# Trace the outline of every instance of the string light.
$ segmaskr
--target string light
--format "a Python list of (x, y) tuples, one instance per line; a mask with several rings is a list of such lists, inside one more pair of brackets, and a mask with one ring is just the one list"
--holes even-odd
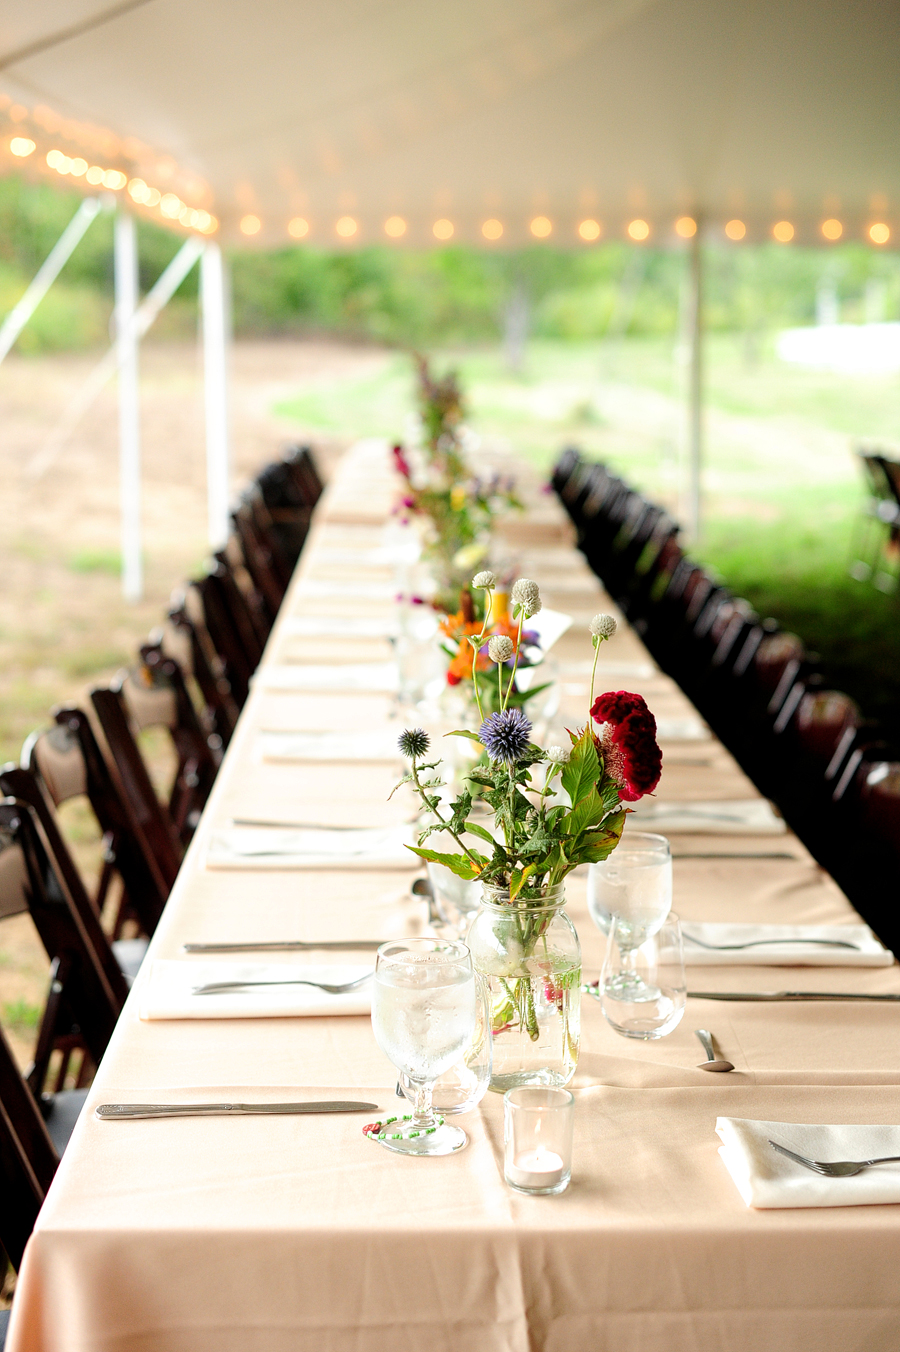
[(638, 242), (646, 240), (650, 234), (650, 227), (648, 223), (642, 219), (638, 218), (630, 222), (627, 227), (627, 232), (631, 239)]
[[(248, 236), (252, 236), (258, 233), (261, 228), (261, 221), (256, 215), (248, 214), (241, 219), (240, 224), (240, 229), (242, 233)], [(171, 195), (167, 194), (161, 201), (160, 208), (163, 214), (169, 215), (166, 205), (166, 200)]]
[(890, 238), (891, 233), (890, 228), (884, 223), (878, 222), (872, 224), (868, 230), (869, 237), (874, 244), (881, 245), (887, 243)]
[(601, 226), (596, 220), (590, 219), (586, 219), (581, 222), (578, 227), (578, 233), (581, 239), (588, 242), (597, 240), (601, 234)]
[(542, 239), (547, 238), (552, 232), (553, 227), (551, 222), (546, 216), (536, 216), (530, 223), (529, 229), (534, 237)]
[(732, 219), (726, 223), (724, 228), (727, 237), (734, 241), (738, 241), (744, 238), (746, 234), (746, 227), (743, 221), (736, 219)]
[(357, 233), (358, 225), (355, 219), (349, 216), (343, 216), (337, 222), (335, 228), (338, 235), (342, 238), (351, 238)]
[(89, 167), (87, 161), (80, 157), (76, 157), (70, 161), (69, 172), (75, 177), (79, 177), (85, 175)]
[(485, 221), (481, 228), (483, 236), (489, 240), (498, 240), (503, 234), (503, 225), (499, 220), (492, 218)]
[(433, 233), (436, 238), (440, 240), (448, 240), (454, 235), (454, 227), (452, 222), (442, 217), (433, 224)]
[(86, 175), (86, 181), (95, 186), (99, 186), (103, 181), (104, 171), (101, 166), (93, 165), (88, 168)]
[(695, 219), (689, 216), (684, 216), (675, 221), (675, 232), (682, 238), (688, 239), (693, 237), (697, 231), (697, 223)]
[(22, 158), (24, 158), (32, 154), (36, 148), (36, 144), (32, 139), (21, 137), (14, 137), (10, 142), (10, 150), (13, 155)]
[(407, 223), (402, 217), (394, 215), (388, 218), (384, 224), (384, 232), (391, 238), (397, 239), (402, 237), (406, 233), (407, 227)]
[(821, 232), (824, 238), (833, 241), (840, 239), (843, 232), (843, 227), (841, 222), (834, 218), (830, 218), (822, 222), (821, 227)]
[(295, 217), (288, 222), (288, 232), (294, 238), (299, 239), (305, 237), (309, 232), (309, 224), (303, 217)]
[(785, 243), (790, 242), (794, 236), (794, 227), (790, 221), (778, 221), (773, 227), (772, 232), (773, 236), (778, 242)]

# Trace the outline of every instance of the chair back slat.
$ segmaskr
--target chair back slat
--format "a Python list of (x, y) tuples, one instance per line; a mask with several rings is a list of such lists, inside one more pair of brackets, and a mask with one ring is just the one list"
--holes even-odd
[(0, 1029), (0, 1195), (0, 1242), (15, 1269), (19, 1268), (26, 1245), (58, 1164), (58, 1158), (33, 1096), (22, 1078), (6, 1038)]

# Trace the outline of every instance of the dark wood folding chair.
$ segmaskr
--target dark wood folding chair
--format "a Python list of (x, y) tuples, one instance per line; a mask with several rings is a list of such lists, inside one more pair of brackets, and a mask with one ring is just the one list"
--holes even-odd
[(205, 625), (216, 652), (220, 658), (233, 695), (239, 706), (243, 706), (249, 692), (250, 680), (260, 660), (262, 649), (242, 596), (227, 568), (218, 563), (204, 578), (190, 584), (200, 598)]
[(103, 835), (103, 867), (93, 904), (99, 915), (104, 909), (114, 877), (119, 876), (123, 890), (111, 933), (118, 939), (126, 919), (135, 919), (142, 933), (152, 936), (171, 887), (151, 845), (104, 758), (87, 715), (75, 706), (68, 706), (55, 710), (56, 727), (31, 734), (22, 751), (22, 764), (36, 774), (54, 808), (74, 798), (86, 796)]
[(159, 801), (129, 724), (129, 710), (120, 684), (91, 690), (91, 700), (130, 812), (152, 852), (168, 890), (173, 885), (179, 869), (183, 852), (177, 833), (165, 807)]
[(291, 567), (274, 534), (274, 522), (267, 533), (260, 525), (258, 507), (266, 511), (258, 487), (253, 486), (232, 514), (234, 529), (241, 546), (246, 567), (264, 603), (270, 626), (274, 621), (280, 608), (291, 574)]
[(14, 1269), (18, 1270), (28, 1240), (57, 1167), (59, 1157), (33, 1096), (20, 1074), (6, 1039), (0, 1030), (0, 1188), (3, 1194), (0, 1209), (0, 1241)]
[(176, 758), (176, 768), (168, 796), (168, 814), (179, 838), (185, 846), (192, 836), (222, 760), (221, 740), (216, 734), (206, 735), (188, 691), (183, 672), (175, 659), (165, 653), (159, 643), (148, 642), (140, 648), (141, 664), (117, 680), (112, 687), (120, 690), (125, 701), (131, 725), (138, 734), (149, 728), (164, 728), (169, 735)]
[(189, 669), (200, 693), (204, 708), (203, 717), (211, 732), (219, 737), (223, 749), (228, 745), (239, 716), (240, 709), (227, 676), (224, 662), (217, 652), (205, 624), (199, 592), (193, 588), (176, 596), (168, 613), (168, 619), (175, 635), (183, 642), (188, 660), (185, 669)]
[(268, 465), (258, 474), (256, 482), (273, 524), (274, 534), (291, 568), (295, 565), (308, 533), (312, 512), (324, 488), (309, 447), (298, 447), (287, 449), (282, 460)]
[[(0, 804), (0, 917), (28, 912), (52, 965), (49, 992), (38, 1033), (33, 1065), (26, 1078), (36, 1097), (43, 1093), (52, 1054), (61, 1050), (62, 1062), (56, 1077), (56, 1088), (61, 1090), (72, 1052), (81, 1047), (95, 1065), (102, 1058), (127, 994), (127, 985), (91, 906), (78, 906), (44, 846), (34, 811), (24, 799), (4, 798)], [(87, 1071), (83, 1060), (82, 1078)]]

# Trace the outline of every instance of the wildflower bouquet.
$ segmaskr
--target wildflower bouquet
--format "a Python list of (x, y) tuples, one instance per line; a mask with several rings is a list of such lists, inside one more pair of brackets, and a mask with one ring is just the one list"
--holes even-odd
[(494, 473), (488, 480), (473, 476), (466, 461), (462, 443), (463, 402), (456, 375), (452, 371), (439, 380), (432, 376), (425, 358), (417, 357), (419, 372), (419, 410), (423, 431), (423, 463), (417, 466), (401, 445), (393, 446), (394, 466), (405, 482), (397, 510), (427, 519), (431, 528), (431, 538), (426, 541), (424, 553), (434, 561), (442, 594), (456, 595), (467, 572), (486, 555), (491, 524), (500, 511), (522, 506), (515, 494), (513, 481)]
[[(600, 644), (614, 635), (617, 623), (610, 615), (596, 615), (590, 626), (594, 650), (589, 717), (584, 728), (569, 733), (571, 746), (542, 748), (531, 742), (532, 723), (511, 699), (525, 622), (541, 609), (540, 591), (534, 581), (519, 579), (509, 595), (516, 636), (497, 634), (487, 639), (489, 655), (495, 664), (497, 685), (493, 711), (486, 715), (477, 659), (472, 664), (473, 689), (481, 723), (477, 732), (463, 729), (450, 733), (479, 743), (486, 755), (467, 775), (493, 813), (495, 832), (471, 818), (472, 794), (468, 786), (442, 811), (440, 761), (426, 761), (430, 740), (422, 729), (404, 731), (399, 747), (412, 766), (400, 784), (411, 783), (432, 821), (421, 830), (417, 845), (409, 847), (424, 860), (443, 864), (459, 877), (503, 890), (511, 907), (539, 900), (577, 865), (604, 860), (620, 841), (628, 804), (656, 788), (661, 772), (661, 754), (655, 740), (656, 722), (641, 696), (623, 691), (592, 697)], [(459, 852), (438, 853), (423, 843), (436, 831), (451, 836)], [(487, 638), (489, 605), (479, 632), (466, 638), (476, 656)], [(477, 574), (472, 586), (489, 594), (496, 586), (492, 572)], [(533, 782), (532, 771), (538, 765), (544, 769), (540, 788)], [(486, 850), (469, 843), (473, 838), (487, 846)]]
[[(522, 708), (527, 701), (548, 688), (550, 682), (530, 684), (526, 690), (517, 683), (517, 673), (537, 666), (543, 659), (538, 631), (523, 629), (520, 637), (518, 627), (504, 607), (497, 616), (497, 606), (481, 606), (482, 618), (478, 618), (472, 591), (463, 587), (458, 611), (445, 615), (440, 622), (441, 648), (449, 659), (446, 676), (448, 687), (459, 687), (475, 701), (475, 681), (480, 678), (479, 691), (482, 711), (500, 712), (502, 698), (506, 699), (507, 707)], [(502, 663), (509, 674), (505, 692), (498, 677), (497, 668)], [(476, 648), (471, 640), (477, 637), (482, 645)]]

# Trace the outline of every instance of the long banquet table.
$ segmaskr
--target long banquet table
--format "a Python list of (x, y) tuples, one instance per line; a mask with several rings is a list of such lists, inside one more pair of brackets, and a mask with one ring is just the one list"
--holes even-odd
[[(387, 458), (380, 443), (359, 443), (338, 464), (209, 804), (39, 1219), (19, 1276), (8, 1352), (529, 1352), (811, 1352), (887, 1349), (900, 1346), (900, 1206), (758, 1211), (746, 1207), (716, 1152), (718, 1115), (797, 1122), (900, 1123), (899, 1007), (873, 1004), (760, 1005), (689, 1000), (683, 1024), (661, 1042), (635, 1043), (616, 1036), (591, 998), (584, 999), (572, 1185), (560, 1198), (533, 1198), (512, 1193), (502, 1182), (502, 1100), (492, 1093), (462, 1120), (471, 1142), (458, 1157), (401, 1159), (362, 1136), (360, 1116), (219, 1118), (107, 1123), (92, 1116), (97, 1102), (363, 1097), (393, 1112), (395, 1072), (375, 1044), (367, 1016), (146, 1021), (138, 1017), (142, 992), (154, 959), (181, 959), (184, 941), (359, 937), (402, 932), (422, 922), (409, 871), (213, 869), (206, 865), (210, 831), (236, 817), (385, 825), (409, 815), (409, 800), (387, 800), (398, 769), (386, 763), (277, 764), (260, 758), (260, 730), (397, 727), (392, 698), (379, 692), (274, 691), (268, 676), (296, 663), (380, 661), (390, 655), (384, 639), (299, 639), (296, 618), (306, 615), (389, 617), (390, 605), (379, 593), (378, 549), (393, 494)], [(859, 919), (795, 837), (673, 834), (676, 908), (684, 919), (838, 924)], [(597, 687), (639, 689), (673, 737), (665, 738), (660, 801), (747, 800), (756, 793), (721, 745), (698, 728), (696, 714), (624, 625), (603, 652)], [(560, 508), (533, 485), (527, 517), (507, 532), (507, 548), (541, 585), (545, 603), (576, 617), (558, 647), (565, 723), (585, 718), (590, 615), (612, 607), (576, 552)], [(898, 969), (748, 967), (690, 968), (705, 988), (900, 991)], [(603, 945), (587, 914), (583, 876), (568, 879), (569, 909), (582, 939), (587, 977), (598, 973)], [(696, 1026), (710, 1027), (736, 1070), (728, 1075), (700, 1074)]]

